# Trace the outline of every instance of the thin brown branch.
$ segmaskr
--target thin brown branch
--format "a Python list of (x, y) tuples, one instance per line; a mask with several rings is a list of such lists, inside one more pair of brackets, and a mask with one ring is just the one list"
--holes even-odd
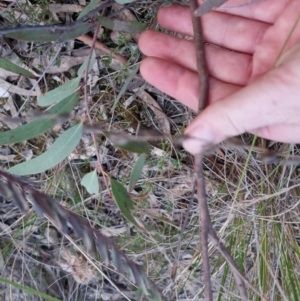
[(199, 75), (200, 85), (200, 92), (198, 106), (198, 112), (203, 109), (207, 106), (208, 98), (209, 87), (208, 82), (208, 75), (206, 65), (205, 55), (204, 48), (204, 42), (202, 32), (202, 28), (201, 19), (194, 16), (194, 13), (198, 6), (197, 4), (197, 0), (190, 0), (190, 6), (192, 17), (193, 28), (194, 34), (194, 39), (196, 55), (197, 70)]
[[(220, 241), (214, 231), (212, 225), (208, 208), (205, 186), (205, 182), (202, 165), (203, 159), (203, 153), (196, 155), (194, 159), (194, 168), (196, 176), (197, 194), (198, 197), (200, 222), (202, 257), (204, 274), (206, 301), (212, 301), (213, 299), (211, 279), (209, 259), (208, 248), (208, 237), (213, 238), (213, 242), (217, 245), (220, 252), (228, 263), (235, 278), (242, 300), (247, 301), (248, 300), (246, 288), (244, 280), (245, 277), (241, 277), (237, 267), (232, 257), (226, 248)], [(192, 16), (196, 53), (197, 67), (200, 83), (200, 91), (199, 96), (198, 111), (202, 110), (207, 106), (209, 89), (208, 80), (208, 74), (206, 65), (201, 19), (197, 18), (194, 13), (197, 9), (197, 0), (190, 0), (190, 7)]]
[[(202, 154), (197, 154), (194, 159), (194, 169), (196, 177), (196, 184), (198, 200), (198, 204), (200, 221), (199, 226), (200, 226), (201, 238), (200, 243), (202, 251), (202, 258), (204, 274), (205, 292), (207, 301), (213, 301), (213, 297), (208, 249), (208, 238), (209, 228), (211, 225), (210, 217), (207, 204), (205, 186), (204, 176), (202, 168), (202, 164), (203, 158)], [(190, 0), (190, 6), (192, 17), (196, 55), (197, 68), (200, 82), (200, 90), (198, 106), (198, 112), (202, 110), (206, 107), (208, 98), (208, 75), (207, 73), (203, 41), (201, 20), (195, 17), (194, 13), (197, 8), (197, 0)]]
[(194, 162), (194, 168), (196, 176), (196, 185), (197, 189), (198, 203), (200, 222), (201, 241), (200, 241), (202, 252), (201, 251), (203, 265), (204, 275), (205, 288), (206, 298), (207, 301), (212, 301), (213, 299), (210, 269), (208, 247), (208, 239), (209, 229), (211, 225), (210, 217), (208, 209), (206, 197), (205, 182), (204, 176), (202, 168), (203, 156), (200, 154), (195, 155)]

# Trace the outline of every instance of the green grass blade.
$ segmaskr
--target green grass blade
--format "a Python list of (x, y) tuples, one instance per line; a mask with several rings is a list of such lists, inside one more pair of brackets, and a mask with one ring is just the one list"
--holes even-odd
[(15, 282), (7, 280), (7, 279), (0, 277), (0, 282), (10, 285), (14, 287), (32, 294), (33, 295), (37, 296), (46, 300), (53, 301), (61, 301), (61, 300), (38, 291), (27, 286), (24, 286)]

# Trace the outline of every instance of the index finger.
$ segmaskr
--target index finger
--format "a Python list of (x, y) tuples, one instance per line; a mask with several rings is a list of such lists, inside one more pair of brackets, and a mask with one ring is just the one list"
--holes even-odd
[(239, 16), (242, 17), (268, 23), (274, 23), (277, 18), (284, 8), (291, 2), (296, 0), (282, 0), (278, 1), (274, 0), (229, 0), (217, 9), (217, 11)]
[[(270, 24), (237, 16), (218, 12), (211, 12), (211, 13), (204, 15), (201, 19), (203, 26), (203, 33), (205, 41), (225, 48), (250, 54), (253, 54), (257, 44), (260, 42), (266, 31), (270, 26)], [(185, 6), (175, 4), (169, 7), (163, 7), (159, 10), (158, 19), (159, 24), (165, 28), (181, 33), (185, 35), (193, 36), (193, 28), (190, 9)]]

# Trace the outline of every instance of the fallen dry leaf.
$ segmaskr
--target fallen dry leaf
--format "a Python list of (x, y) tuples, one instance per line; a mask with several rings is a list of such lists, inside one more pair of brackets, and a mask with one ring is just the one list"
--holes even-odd
[[(124, 9), (119, 13), (118, 14), (118, 19), (124, 21), (137, 21), (137, 19), (132, 12), (128, 9)], [(123, 8), (123, 5), (121, 5), (117, 3), (115, 3), (112, 7), (112, 11), (116, 12), (117, 11)], [(112, 31), (111, 36), (111, 37), (113, 40), (117, 40), (120, 36), (120, 32), (116, 31)], [(137, 42), (140, 36), (140, 33), (133, 34), (135, 35), (129, 34), (125, 35), (125, 38), (129, 36), (132, 36), (135, 41)]]
[(49, 4), (49, 10), (53, 13), (79, 13), (81, 12), (83, 8), (81, 5), (71, 4)]
[(32, 91), (21, 88), (10, 83), (0, 78), (0, 82), (1, 88), (2, 88), (8, 91), (8, 92), (17, 94), (25, 96), (38, 96), (41, 94), (37, 91)]
[[(80, 65), (84, 62), (85, 58), (86, 57), (75, 57), (63, 55), (61, 56), (60, 57), (60, 62), (59, 66), (57, 66), (53, 65), (48, 68), (46, 73), (48, 74), (52, 74), (61, 73), (68, 71), (70, 69), (75, 66)], [(33, 60), (32, 65), (36, 68), (40, 69), (42, 67), (41, 66), (45, 69), (48, 67), (52, 59), (47, 56), (40, 56), (42, 57), (37, 57)]]
[(161, 127), (162, 131), (164, 135), (171, 135), (170, 124), (167, 117), (158, 104), (146, 91), (140, 91), (139, 93), (138, 89), (135, 89), (132, 91), (137, 92), (138, 92), (138, 95), (147, 106), (154, 112)]
[(60, 267), (65, 271), (71, 274), (76, 282), (80, 284), (87, 284), (94, 280), (98, 278), (97, 272), (86, 260), (81, 254), (75, 255), (71, 254), (71, 252), (66, 249), (61, 249), (60, 252), (60, 258), (58, 262), (57, 262)]
[[(120, 63), (125, 64), (127, 63), (127, 59), (120, 55), (116, 53), (112, 52), (113, 51), (104, 44), (98, 40), (96, 40), (95, 44), (95, 48), (103, 51), (107, 54), (110, 55), (118, 60)], [(81, 41), (90, 46), (91, 46), (93, 42), (93, 38), (86, 34), (85, 34), (76, 38), (76, 39)]]

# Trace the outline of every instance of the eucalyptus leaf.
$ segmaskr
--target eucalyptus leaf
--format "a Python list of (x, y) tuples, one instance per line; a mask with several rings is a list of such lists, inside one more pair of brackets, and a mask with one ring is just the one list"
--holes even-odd
[(13, 63), (5, 58), (0, 58), (0, 68), (13, 72), (17, 74), (22, 75), (26, 77), (33, 78), (35, 78), (35, 76), (29, 71)]
[[(0, 132), (0, 145), (12, 144), (21, 142), (22, 141), (31, 139), (51, 129), (55, 124), (51, 116), (49, 119), (46, 118), (34, 120), (24, 125), (14, 129), (4, 132)], [(66, 98), (62, 101), (55, 105), (50, 109), (46, 112), (52, 115), (66, 114), (70, 113), (77, 103), (79, 98), (79, 93), (75, 93)]]
[(80, 77), (76, 77), (76, 78), (70, 80), (61, 85), (54, 89), (38, 97), (38, 105), (41, 106), (48, 106), (52, 104), (57, 103), (68, 97), (73, 94), (77, 89), (79, 85), (81, 79)]
[(131, 173), (129, 184), (129, 192), (133, 190), (134, 187), (141, 175), (142, 171), (143, 168), (146, 160), (146, 154), (141, 154), (138, 159)]
[(139, 21), (123, 21), (102, 16), (97, 16), (98, 20), (101, 25), (108, 29), (122, 32), (133, 33), (138, 33), (146, 29), (147, 28), (146, 24), (143, 23)]
[(79, 19), (86, 15), (87, 14), (92, 10), (96, 8), (98, 4), (104, 0), (92, 0), (86, 7), (82, 10), (77, 19)]
[(150, 154), (152, 147), (148, 142), (141, 140), (132, 139), (132, 136), (124, 134), (120, 134), (111, 132), (103, 132), (104, 135), (116, 146), (127, 151), (138, 153), (141, 153)]
[(90, 172), (85, 175), (84, 176), (81, 181), (81, 185), (83, 185), (90, 194), (95, 194), (99, 193), (99, 183), (97, 173), (96, 171), (91, 171), (93, 172)]
[(95, 26), (96, 22), (85, 22), (87, 23), (79, 22), (69, 25), (61, 25), (39, 26), (25, 26), (9, 28), (1, 29), (0, 31), (0, 35), (18, 40), (32, 41), (41, 42), (48, 42), (61, 40), (62, 41), (75, 39), (75, 38), (88, 32)]
[(111, 178), (110, 181), (111, 188), (113, 196), (120, 210), (126, 219), (130, 222), (138, 227), (139, 227), (136, 221), (132, 215), (131, 212), (134, 208), (132, 201), (128, 193), (123, 185), (117, 181)]
[(198, 17), (203, 15), (209, 12), (225, 3), (225, 2), (229, 0), (206, 0), (205, 2), (200, 5), (194, 14)]
[(82, 136), (83, 126), (81, 123), (72, 127), (63, 133), (45, 153), (33, 159), (23, 163), (16, 165), (8, 170), (11, 173), (18, 175), (24, 175), (35, 174), (40, 173), (55, 166), (64, 160), (75, 148), (79, 142)]

